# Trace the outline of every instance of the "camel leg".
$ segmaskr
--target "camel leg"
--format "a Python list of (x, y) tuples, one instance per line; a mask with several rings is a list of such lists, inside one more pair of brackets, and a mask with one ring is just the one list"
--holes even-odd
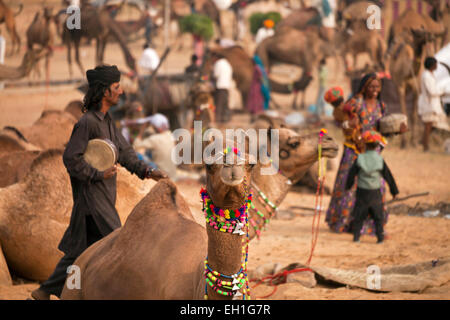
[(294, 93), (293, 101), (292, 104), (292, 108), (293, 110), (297, 110), (297, 108), (298, 110), (297, 105), (298, 91)]
[(71, 41), (69, 40), (67, 40), (67, 60), (68, 64), (69, 72), (70, 79), (74, 78), (73, 77), (72, 58), (71, 57)]
[(80, 39), (77, 39), (74, 44), (75, 50), (75, 59), (79, 67), (81, 73), (83, 78), (85, 76), (84, 72), (84, 68), (80, 60), (79, 53)]
[[(402, 113), (408, 116), (407, 107), (406, 109), (405, 92), (405, 84), (400, 85), (402, 86), (398, 86), (398, 95)], [(405, 135), (402, 135), (401, 138), (401, 148), (404, 149), (406, 148), (407, 144)]]
[(411, 138), (410, 143), (412, 147), (415, 147), (416, 143), (415, 139), (416, 135), (416, 125), (418, 122), (418, 93), (414, 88), (413, 91), (413, 108), (411, 112), (411, 116), (410, 120), (411, 126)]

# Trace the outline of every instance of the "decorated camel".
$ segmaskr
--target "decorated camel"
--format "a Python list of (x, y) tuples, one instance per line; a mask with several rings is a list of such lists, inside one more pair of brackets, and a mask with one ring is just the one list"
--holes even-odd
[[(0, 189), (0, 242), (8, 267), (14, 274), (29, 279), (41, 281), (47, 279), (62, 256), (62, 252), (57, 249), (58, 244), (69, 223), (73, 203), (69, 176), (62, 162), (62, 150), (52, 149), (41, 152), (32, 162), (24, 177), (15, 184)], [(117, 184), (117, 201), (116, 205), (122, 224), (135, 204), (141, 200), (155, 183), (149, 180), (143, 181), (130, 174), (124, 169), (120, 167), (118, 171)], [(34, 156), (33, 151), (26, 151)]]
[(70, 76), (73, 76), (72, 67), (71, 49), (73, 44), (75, 52), (75, 60), (79, 67), (81, 74), (85, 77), (85, 71), (82, 63), (80, 59), (79, 50), (80, 43), (82, 38), (92, 39), (96, 39), (96, 65), (99, 65), (103, 63), (104, 53), (108, 38), (112, 36), (118, 41), (123, 53), (128, 67), (132, 70), (136, 70), (135, 60), (127, 46), (126, 39), (119, 26), (112, 18), (107, 8), (95, 8), (91, 6), (82, 6), (80, 14), (80, 29), (74, 28), (69, 29), (64, 23), (63, 38), (68, 50), (67, 55)]
[(37, 62), (47, 54), (47, 50), (37, 49), (29, 50), (24, 54), (21, 64), (19, 66), (15, 67), (3, 65), (0, 65), (0, 81), (5, 80), (15, 80), (23, 78), (29, 75), (32, 69)]
[[(260, 43), (255, 52), (261, 59), (269, 75), (271, 68), (276, 62), (299, 66), (302, 70), (302, 78), (311, 77), (312, 73), (318, 68), (319, 61), (324, 58), (331, 55), (331, 47), (326, 45), (314, 32), (302, 31), (290, 27), (286, 26), (278, 29), (274, 36), (267, 38)], [(302, 96), (302, 107), (304, 107), (305, 93)], [(294, 98), (294, 108), (296, 108), (295, 102), (297, 97)]]
[(23, 8), (23, 4), (20, 4), (19, 10), (15, 13), (5, 4), (3, 0), (0, 0), (0, 24), (5, 23), (8, 32), (11, 38), (12, 42), (11, 49), (9, 55), (20, 52), (21, 40), (16, 30), (15, 17), (21, 12)]
[(247, 233), (248, 229), (247, 213), (251, 198), (249, 191), (252, 166), (249, 162), (250, 157), (243, 152), (238, 150), (232, 163), (219, 163), (217, 158), (206, 167), (206, 188), (201, 191), (205, 214), (206, 229), (196, 222), (187, 204), (175, 185), (170, 180), (162, 180), (138, 203), (129, 216), (124, 226), (91, 246), (81, 254), (74, 263), (80, 268), (80, 280), (83, 285), (78, 289), (65, 285), (61, 299), (215, 299), (230, 299), (244, 294), (248, 299), (249, 291), (247, 275), (248, 241)]
[[(278, 172), (273, 175), (265, 175), (261, 174), (261, 167), (267, 167), (271, 165), (258, 162), (253, 171), (251, 184), (254, 197), (251, 208), (249, 212), (250, 230), (250, 238), (259, 237), (270, 219), (276, 215), (277, 209), (287, 195), (291, 187), (303, 178), (317, 162), (318, 158), (318, 149), (319, 133), (299, 134), (290, 129), (279, 126), (272, 120), (270, 120), (270, 125), (268, 129), (265, 124), (262, 128), (267, 128), (269, 134), (267, 141), (271, 142), (270, 135), (270, 129), (278, 129), (279, 135), (279, 161)], [(338, 150), (338, 146), (331, 137), (324, 136), (321, 144), (322, 152), (322, 157), (329, 158), (333, 158), (337, 156)], [(270, 151), (270, 143), (266, 149)]]

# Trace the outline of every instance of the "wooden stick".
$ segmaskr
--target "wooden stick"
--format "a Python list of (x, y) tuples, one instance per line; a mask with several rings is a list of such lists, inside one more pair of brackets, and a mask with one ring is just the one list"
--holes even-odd
[[(402, 201), (415, 197), (418, 197), (425, 196), (429, 195), (429, 192), (422, 192), (424, 193), (419, 193), (410, 195), (400, 198), (393, 199), (389, 201), (386, 202), (386, 205), (390, 204), (395, 202)], [(289, 209), (297, 209), (311, 211), (315, 211), (315, 208), (299, 206), (290, 206)]]
[(402, 201), (406, 200), (410, 198), (417, 197), (425, 196), (429, 195), (429, 192), (424, 192), (422, 193), (414, 194), (404, 197), (400, 198), (396, 198), (391, 200), (386, 203), (387, 205), (395, 202)]

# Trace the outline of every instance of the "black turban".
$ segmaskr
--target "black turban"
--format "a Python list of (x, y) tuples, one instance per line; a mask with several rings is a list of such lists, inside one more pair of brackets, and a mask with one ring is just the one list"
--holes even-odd
[(87, 79), (90, 87), (97, 83), (100, 83), (108, 87), (113, 83), (121, 81), (120, 80), (121, 73), (115, 65), (111, 66), (107, 66), (103, 65), (104, 66), (98, 66), (94, 69), (91, 69), (86, 72)]

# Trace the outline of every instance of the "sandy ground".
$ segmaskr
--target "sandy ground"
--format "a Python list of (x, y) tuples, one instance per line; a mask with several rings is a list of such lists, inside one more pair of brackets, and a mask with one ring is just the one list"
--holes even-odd
[[(380, 267), (423, 262), (450, 256), (450, 220), (441, 217), (432, 218), (409, 216), (405, 213), (398, 215), (390, 215), (386, 230), (389, 238), (381, 245), (375, 244), (375, 237), (364, 236), (359, 244), (352, 243), (350, 234), (338, 234), (330, 232), (324, 220), (324, 212), (321, 217), (318, 241), (311, 265), (350, 269), (364, 268), (373, 264)], [(400, 151), (397, 141), (392, 141), (383, 154), (397, 181), (401, 197), (427, 191), (431, 194), (426, 197), (409, 199), (403, 203), (413, 206), (418, 202), (433, 204), (441, 202), (450, 202), (450, 156), (443, 153), (440, 147), (433, 146), (431, 152), (424, 154), (418, 147)], [(311, 230), (313, 218), (311, 214), (294, 211), (292, 220), (276, 219), (271, 221), (260, 240), (255, 240), (251, 243), (249, 251), (249, 269), (253, 270), (260, 265), (270, 262), (277, 262), (285, 266), (294, 262), (306, 263), (311, 247)], [(0, 91), (0, 128), (6, 125), (25, 126), (32, 124), (45, 109), (63, 109), (68, 102), (74, 99), (81, 99), (82, 95), (71, 85), (53, 87), (13, 88)], [(350, 287), (330, 287), (319, 285), (313, 288), (306, 288), (297, 283), (281, 284), (269, 299), (450, 299), (450, 281), (440, 287), (430, 288), (420, 293), (378, 293)], [(15, 279), (13, 287), (0, 287), (0, 299), (26, 299), (30, 292), (39, 285), (23, 279)], [(200, 200), (198, 194), (201, 186), (199, 182), (189, 181), (177, 183), (189, 203), (197, 220), (201, 223)], [(307, 191), (295, 189), (290, 192), (282, 204), (279, 210), (291, 210), (291, 206), (314, 207), (315, 195)], [(192, 51), (189, 42), (183, 51), (170, 53), (162, 72), (176, 72), (182, 70), (187, 64)], [(69, 79), (64, 48), (57, 48), (51, 61), (52, 79)], [(25, 41), (24, 32), (39, 4), (32, 1), (18, 18), (19, 33)], [(107, 49), (105, 62), (115, 64), (126, 70), (123, 59), (116, 44), (110, 44)], [(348, 81), (334, 72), (338, 66), (333, 60), (329, 60), (330, 74), (330, 85), (340, 84), (348, 93)], [(90, 68), (94, 66), (94, 50), (90, 47), (82, 47), (82, 54), (85, 67)], [(253, 299), (272, 293), (273, 288), (266, 285), (260, 285), (252, 290)], [(317, 85), (315, 80), (306, 93), (306, 103), (312, 103), (316, 100)], [(338, 142), (342, 142), (342, 134), (330, 121), (327, 126), (333, 136)], [(275, 96), (276, 101), (286, 108), (291, 105), (292, 97)], [(7, 57), (6, 65), (18, 65), (24, 51), (23, 47), (20, 56)], [(142, 40), (130, 46), (134, 56), (139, 57), (142, 44)], [(327, 177), (327, 185), (332, 187), (337, 168), (336, 164)], [(234, 122), (248, 123), (249, 119), (247, 115), (236, 115)], [(156, 41), (158, 51), (162, 54), (162, 39), (158, 37)], [(279, 68), (278, 78), (288, 77), (283, 68)], [(324, 195), (324, 205), (326, 208), (331, 196)], [(80, 73), (74, 67), (75, 77), (79, 77)]]

